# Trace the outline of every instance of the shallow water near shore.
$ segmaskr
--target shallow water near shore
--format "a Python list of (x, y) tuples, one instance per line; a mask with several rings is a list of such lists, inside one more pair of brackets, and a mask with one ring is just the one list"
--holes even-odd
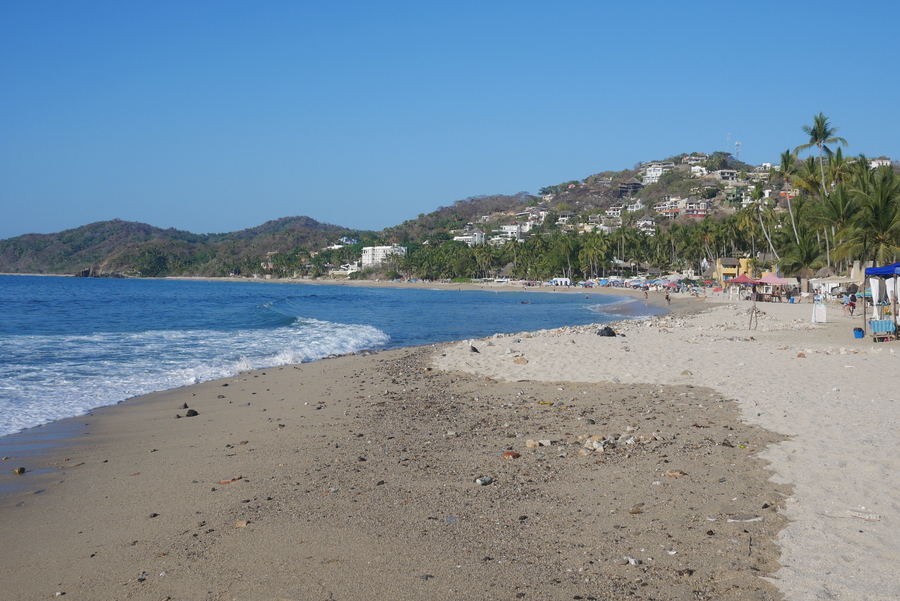
[(55, 278), (23, 276), (0, 276), (0, 435), (75, 415), (139, 395), (232, 375), (243, 370), (306, 362), (367, 349), (395, 348), (486, 336), (499, 332), (520, 332), (657, 314), (660, 310), (637, 300), (591, 292), (580, 294), (539, 293), (511, 288), (500, 291), (461, 291), (356, 287), (336, 285), (307, 286), (285, 283)]

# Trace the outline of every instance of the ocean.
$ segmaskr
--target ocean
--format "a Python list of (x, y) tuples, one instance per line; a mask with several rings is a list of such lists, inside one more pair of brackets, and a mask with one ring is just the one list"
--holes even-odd
[(138, 395), (233, 375), (245, 370), (318, 360), (330, 355), (437, 343), (493, 335), (642, 317), (661, 312), (642, 301), (590, 291), (582, 295), (518, 290), (511, 287), (499, 292), (411, 289), (259, 282), (129, 279), (93, 279), (33, 276), (0, 276), (0, 436), (75, 415)]

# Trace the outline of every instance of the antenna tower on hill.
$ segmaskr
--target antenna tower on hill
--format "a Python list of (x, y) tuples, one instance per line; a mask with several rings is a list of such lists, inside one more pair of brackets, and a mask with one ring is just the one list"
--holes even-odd
[(735, 159), (739, 161), (740, 149), (741, 143), (736, 141), (735, 146)]

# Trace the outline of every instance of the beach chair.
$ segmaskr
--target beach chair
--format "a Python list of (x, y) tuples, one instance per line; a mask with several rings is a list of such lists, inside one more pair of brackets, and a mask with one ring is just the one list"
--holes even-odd
[(886, 319), (884, 320), (870, 320), (869, 324), (872, 334), (874, 342), (895, 340), (897, 338), (896, 325), (892, 319)]

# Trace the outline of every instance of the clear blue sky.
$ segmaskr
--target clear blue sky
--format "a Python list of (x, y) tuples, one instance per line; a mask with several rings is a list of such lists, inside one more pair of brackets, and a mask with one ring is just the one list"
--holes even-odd
[(484, 1), (209, 1), (31, 1), (0, 4), (0, 239), (31, 232), (50, 233), (113, 217), (201, 233), (233, 231), (285, 216), (300, 215), (353, 228), (378, 230), (469, 196), (526, 191), (683, 152), (729, 150), (741, 141), (741, 159), (751, 163), (777, 161), (779, 153), (807, 141), (800, 129), (822, 110), (851, 144), (844, 152), (898, 158), (899, 2), (720, 2)]

